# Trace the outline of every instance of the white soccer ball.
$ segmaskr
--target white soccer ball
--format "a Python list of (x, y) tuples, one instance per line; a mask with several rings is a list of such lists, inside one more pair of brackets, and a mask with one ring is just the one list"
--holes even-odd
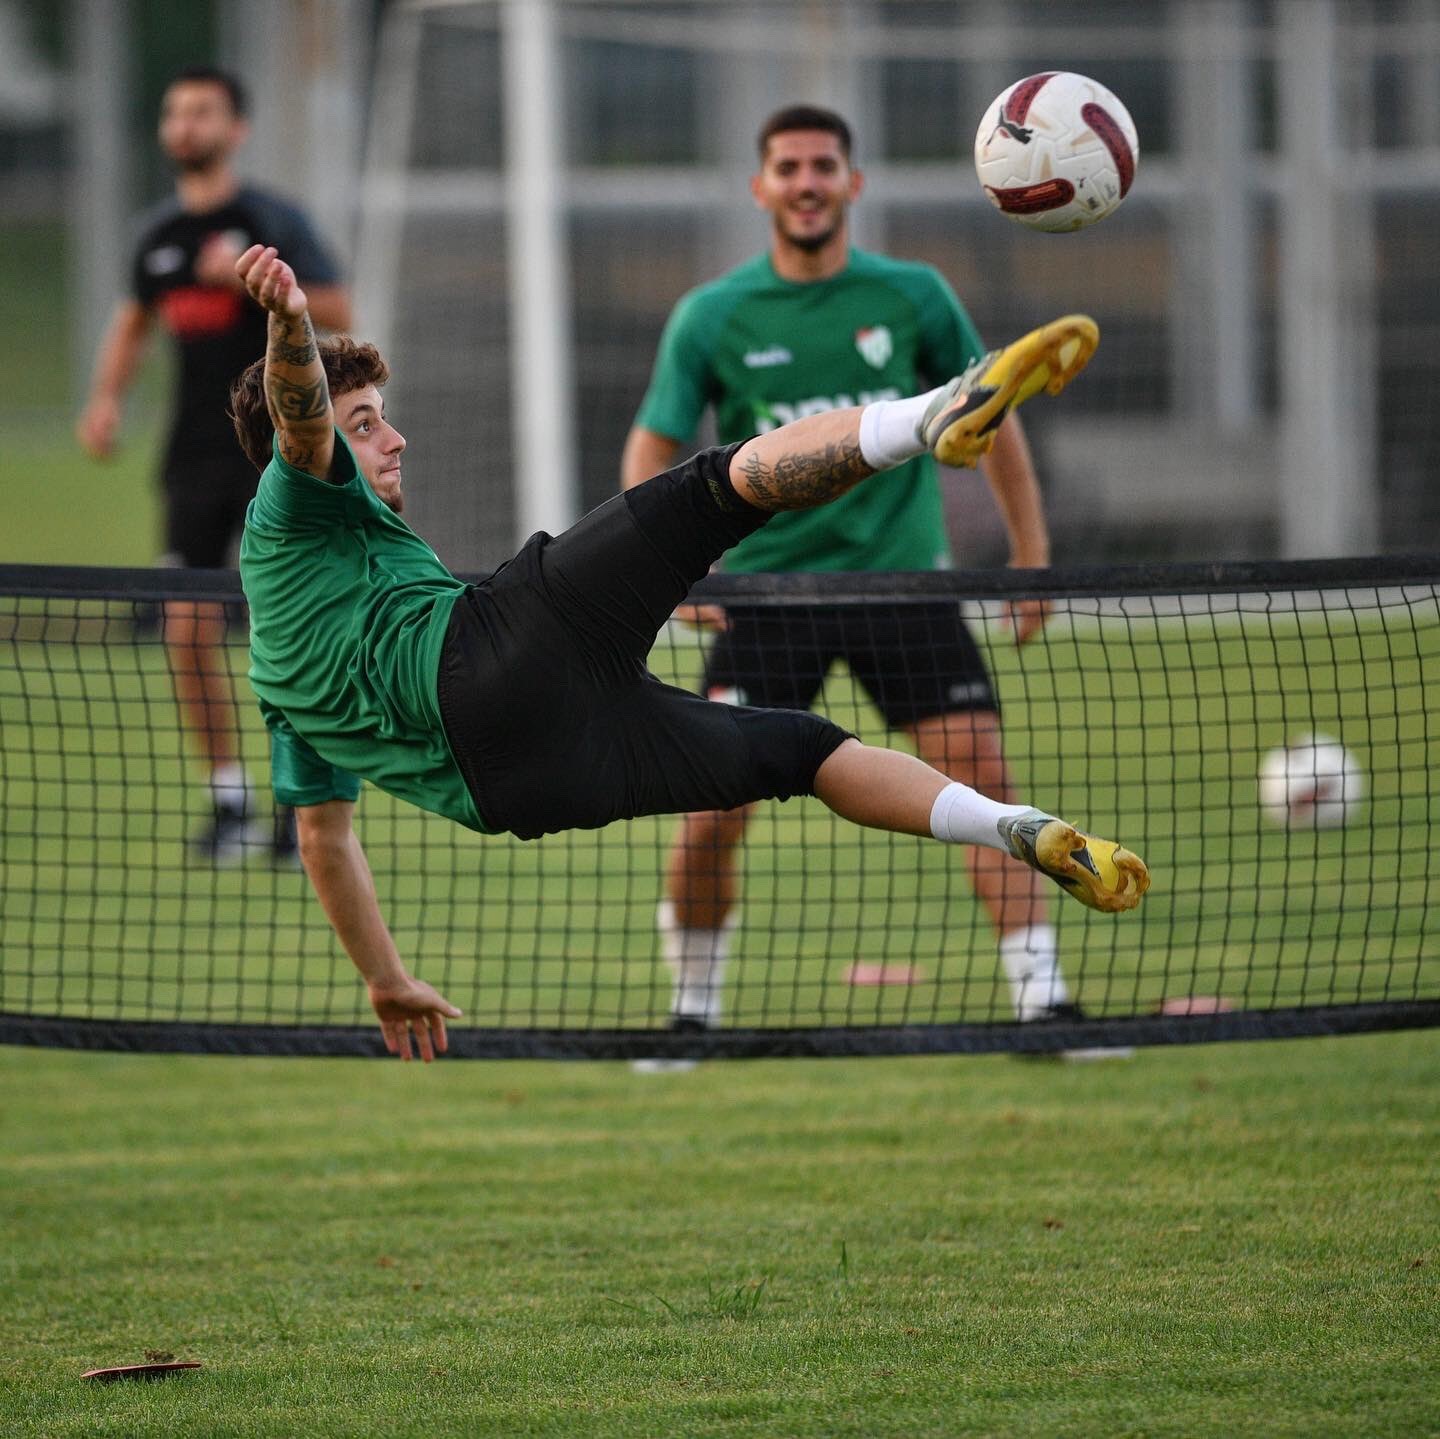
[(1107, 217), (1120, 205), (1133, 184), (1139, 153), (1137, 132), (1125, 107), (1108, 89), (1087, 77), (1069, 72), (1043, 72), (1020, 80), (1001, 93), (984, 114), (975, 140), (975, 165), (980, 182), (996, 207), (1010, 218), (1033, 229), (1051, 232), (1073, 231)]
[(1259, 771), (1259, 797), (1262, 814), (1272, 824), (1290, 828), (1336, 829), (1354, 819), (1364, 796), (1364, 778), (1352, 755), (1340, 742), (1327, 736), (1310, 734), (1289, 745), (1274, 748), (1265, 755)]

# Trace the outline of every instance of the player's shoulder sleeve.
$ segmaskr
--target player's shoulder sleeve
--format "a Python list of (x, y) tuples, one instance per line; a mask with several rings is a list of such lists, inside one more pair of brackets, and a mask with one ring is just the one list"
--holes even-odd
[(335, 450), (329, 479), (321, 479), (289, 464), (280, 453), (277, 435), (272, 442), (272, 457), (262, 474), (246, 520), (247, 536), (285, 536), (307, 531), (322, 531), (355, 521), (365, 510), (365, 497), (360, 488), (366, 484), (345, 435), (337, 427)]
[(921, 309), (922, 365), (928, 376), (937, 383), (959, 373), (984, 353), (984, 346), (974, 322), (946, 279), (932, 266), (922, 265), (917, 268), (928, 291), (928, 297)]
[(152, 304), (159, 289), (157, 282), (161, 277), (160, 264), (170, 257), (155, 254), (162, 243), (165, 229), (181, 212), (178, 203), (172, 197), (145, 210), (131, 220), (127, 235), (130, 260), (130, 297), (147, 308)]
[(944, 276), (933, 266), (922, 262), (887, 259), (882, 261), (885, 280), (903, 292), (914, 307), (917, 317), (919, 337), (919, 367), (927, 381), (939, 383), (962, 371), (985, 351), (973, 321)]
[(678, 301), (664, 328), (650, 382), (634, 423), (682, 443), (692, 438), (701, 416), (716, 391), (713, 357), (724, 323), (738, 298), (725, 278), (691, 290)]
[(296, 730), (281, 710), (262, 699), (259, 703), (270, 739), (272, 789), (277, 803), (293, 806), (315, 805), (333, 800), (356, 801), (361, 791), (361, 781), (349, 772), (324, 760)]
[(254, 217), (259, 242), (274, 246), (294, 270), (301, 284), (337, 285), (342, 279), (340, 269), (332, 253), (320, 238), (305, 212), (291, 201), (255, 187), (246, 187), (241, 195)]

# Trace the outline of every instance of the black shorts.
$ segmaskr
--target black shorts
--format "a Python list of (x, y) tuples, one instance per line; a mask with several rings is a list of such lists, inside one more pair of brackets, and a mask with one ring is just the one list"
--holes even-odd
[(807, 709), (813, 704), (832, 665), (842, 658), (891, 727), (902, 727), (943, 713), (998, 709), (993, 687), (978, 647), (954, 602), (908, 604), (727, 608), (730, 628), (718, 636), (706, 664), (703, 693), (712, 698), (734, 698), (738, 703)]
[(179, 455), (168, 456), (162, 478), (165, 503), (165, 540), (167, 552), (190, 568), (222, 568), (234, 563), (234, 547), (243, 528), (247, 506), (257, 490), (259, 474), (236, 445), (233, 452), (189, 458)]
[(811, 792), (816, 770), (848, 735), (825, 718), (801, 712), (717, 705), (657, 680), (645, 665), (659, 629), (726, 548), (760, 527), (769, 516), (739, 499), (727, 478), (733, 446), (709, 451), (601, 505), (558, 537), (537, 534), (494, 576), (466, 590), (456, 604), (439, 663), (438, 698), (447, 739), (485, 826), (527, 839), (566, 829), (595, 827), (639, 815), (731, 808), (756, 800)]

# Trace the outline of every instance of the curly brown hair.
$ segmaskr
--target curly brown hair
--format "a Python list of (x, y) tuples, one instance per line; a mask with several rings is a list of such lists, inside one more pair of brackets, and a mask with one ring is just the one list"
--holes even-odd
[[(271, 459), (274, 430), (264, 394), (264, 362), (263, 358), (251, 364), (231, 385), (229, 413), (242, 449), (256, 469), (263, 471)], [(332, 400), (369, 385), (382, 387), (390, 377), (388, 366), (373, 344), (356, 342), (347, 336), (336, 336), (319, 341), (317, 347)]]

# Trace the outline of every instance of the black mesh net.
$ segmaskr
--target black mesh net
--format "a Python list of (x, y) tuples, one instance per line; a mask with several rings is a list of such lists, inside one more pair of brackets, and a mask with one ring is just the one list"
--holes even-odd
[[(871, 696), (954, 686), (924, 641), (866, 651), (864, 636), (962, 607), (1000, 698), (1004, 752), (1016, 795), (1141, 852), (1155, 880), (1139, 911), (1112, 919), (1048, 890), (1062, 973), (1083, 1013), (1049, 1024), (1017, 1024), (1012, 989), (997, 959), (996, 921), (1011, 893), (979, 903), (963, 852), (937, 843), (851, 828), (811, 799), (759, 807), (737, 852), (742, 898), (717, 1028), (697, 1036), (667, 1032), (672, 983), (656, 937), (656, 910), (678, 823), (667, 816), (527, 843), (472, 834), (366, 787), (356, 818), (388, 919), (407, 964), (466, 1012), (451, 1030), (452, 1053), (485, 1056), (737, 1055), (1022, 1050), (1341, 1032), (1440, 1023), (1440, 924), (1430, 904), (1439, 865), (1430, 838), (1440, 746), (1440, 562), (1421, 559), (980, 574), (712, 577), (696, 595), (766, 616), (764, 662), (784, 672), (824, 669), (819, 708), (866, 739), (897, 743)], [(287, 847), (275, 845), (265, 734), (247, 685), (244, 610), (234, 574), (0, 568), (0, 762), (4, 883), (0, 898), (0, 1040), (85, 1047), (354, 1055), (384, 1052), (363, 991)], [(212, 818), (212, 794), (177, 709), (165, 617), (214, 622), (237, 697), (230, 718), (252, 789), (243, 839), (217, 862), (198, 844)], [(693, 687), (703, 670), (706, 637), (676, 623), (663, 631), (651, 664), (662, 677)], [(1018, 651), (1003, 618), (1007, 602), (1040, 596), (1053, 606), (1046, 629)], [(834, 658), (837, 607), (860, 649)]]

